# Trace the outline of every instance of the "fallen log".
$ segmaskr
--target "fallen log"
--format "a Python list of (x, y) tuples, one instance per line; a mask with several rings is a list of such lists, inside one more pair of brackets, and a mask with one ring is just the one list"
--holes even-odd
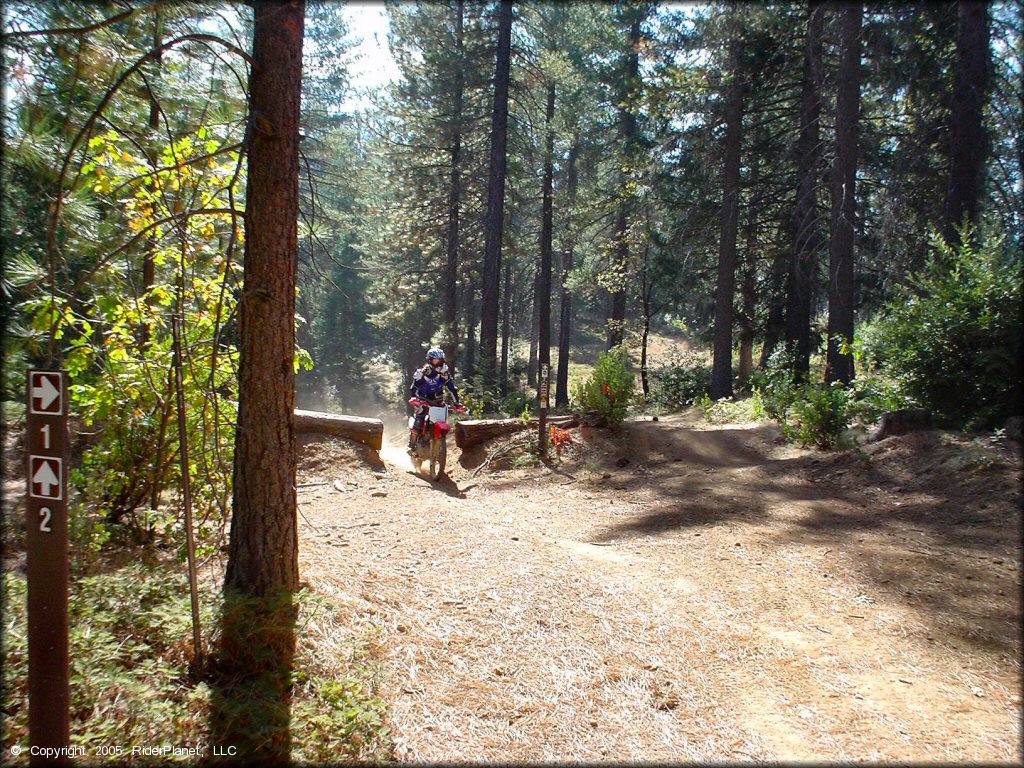
[[(485, 420), (463, 420), (456, 423), (454, 429), (456, 447), (464, 449), (499, 436), (509, 434), (526, 429), (537, 429), (539, 425), (538, 419), (531, 419), (526, 422), (520, 419), (487, 419)], [(548, 416), (547, 421), (548, 425), (566, 429), (577, 426), (579, 422), (575, 415), (568, 416)]]
[(294, 427), (296, 433), (320, 433), (343, 437), (366, 444), (378, 452), (382, 449), (384, 425), (380, 419), (360, 417), (297, 409), (294, 413)]

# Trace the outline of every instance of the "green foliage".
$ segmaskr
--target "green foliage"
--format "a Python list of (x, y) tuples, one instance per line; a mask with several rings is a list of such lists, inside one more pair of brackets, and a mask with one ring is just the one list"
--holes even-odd
[(497, 388), (488, 388), (483, 378), (479, 374), (466, 378), (460, 387), (460, 400), (467, 409), (467, 417), (474, 419), (478, 419), (493, 408), (493, 404), (500, 401), (500, 394)]
[(813, 445), (822, 449), (828, 449), (835, 446), (850, 423), (850, 392), (840, 381), (827, 384), (808, 383), (799, 388), (798, 396), (792, 404), (790, 414), (793, 423), (783, 422), (783, 432), (787, 438), (806, 446)]
[(514, 455), (511, 460), (511, 467), (514, 469), (524, 469), (533, 467), (538, 465), (540, 460), (538, 449), (535, 441), (525, 447), (523, 451)]
[[(137, 153), (131, 141), (112, 129), (92, 138), (82, 176), (98, 195), (118, 194), (125, 229), (146, 237), (146, 255), (153, 263), (153, 281), (142, 296), (126, 278), (134, 267), (130, 258), (109, 258), (97, 266), (79, 302), (53, 304), (45, 294), (21, 304), (32, 328), (40, 334), (53, 333), (67, 345), (64, 364), (69, 373), (71, 402), (87, 426), (96, 427), (102, 436), (86, 449), (72, 480), (81, 493), (83, 527), (92, 546), (106, 538), (100, 520), (129, 523), (141, 533), (182, 539), (175, 517), (148, 520), (148, 531), (139, 522), (135, 510), (161, 504), (161, 493), (180, 485), (180, 463), (177, 459), (177, 400), (172, 367), (171, 313), (183, 315), (183, 386), (191, 481), (201, 552), (207, 554), (224, 521), (230, 497), (236, 391), (236, 350), (227, 341), (223, 324), (235, 311), (242, 267), (223, 251), (223, 243), (244, 238), (231, 213), (226, 181), (232, 177), (239, 157), (235, 151), (212, 157), (222, 146), (209, 129), (201, 128), (193, 135), (185, 135), (162, 148), (162, 170), (151, 172), (148, 158)], [(174, 222), (184, 205), (221, 212), (197, 213)]]
[(736, 423), (762, 420), (767, 416), (761, 392), (756, 389), (751, 396), (733, 400), (725, 398), (713, 402), (705, 392), (694, 404), (702, 410), (706, 419), (712, 423)]
[(849, 407), (850, 419), (866, 424), (875, 422), (886, 412), (915, 406), (919, 404), (904, 392), (898, 380), (885, 370), (871, 368), (867, 365), (858, 365), (859, 371), (851, 384), (851, 396)]
[(3, 420), (6, 425), (24, 422), (26, 411), (26, 407), (25, 403), (14, 400), (4, 400), (2, 404), (2, 410)]
[(835, 447), (855, 414), (852, 404), (857, 392), (837, 382), (826, 384), (813, 382), (799, 383), (793, 371), (793, 355), (781, 348), (771, 354), (764, 371), (752, 371), (750, 380), (753, 393), (751, 408), (759, 409), (762, 414), (780, 422), (785, 439), (807, 446), (811, 445), (824, 449)]
[(705, 357), (692, 352), (687, 352), (680, 356), (676, 356), (665, 365), (651, 371), (651, 401), (656, 407), (671, 410), (687, 407), (695, 404), (707, 395), (710, 386), (711, 368)]
[[(119, 744), (130, 753), (132, 747), (159, 744), (197, 745), (210, 742), (211, 709), (218, 705), (212, 681), (189, 678), (192, 632), (188, 584), (184, 569), (168, 575), (166, 562), (155, 567), (135, 562), (125, 567), (73, 580), (69, 597), (71, 685), (71, 741), (83, 745)], [(384, 705), (376, 695), (378, 673), (363, 638), (338, 638), (347, 629), (325, 599), (304, 590), (298, 594), (290, 726), (296, 761), (336, 760), (339, 755), (376, 760), (385, 755), (390, 738), (384, 723)], [(6, 572), (3, 579), (5, 618), (3, 629), (3, 745), (27, 744), (27, 684), (26, 581), (20, 573)], [(207, 581), (200, 589), (201, 620), (208, 650), (219, 631), (220, 590)], [(328, 639), (335, 652), (326, 655), (322, 649)], [(336, 657), (338, 642), (348, 647)]]
[(914, 276), (907, 287), (886, 308), (865, 345), (868, 357), (891, 376), (905, 395), (955, 425), (965, 426), (973, 422), (992, 425), (1021, 410), (1017, 398), (1022, 379), (1021, 346), (1021, 260), (999, 237), (986, 236), (979, 247), (972, 244), (972, 232), (962, 233), (963, 245), (953, 248), (936, 236), (932, 242), (934, 261), (926, 270)]
[(635, 374), (629, 370), (627, 349), (620, 345), (607, 352), (601, 353), (595, 366), (589, 377), (574, 386), (572, 392), (573, 399), (586, 411), (595, 411), (605, 418), (609, 424), (618, 424), (625, 418), (634, 390)]
[(531, 391), (521, 389), (516, 386), (511, 386), (509, 393), (500, 401), (499, 411), (508, 417), (519, 418), (525, 422), (530, 421), (538, 407), (537, 402)]
[(780, 346), (769, 357), (764, 370), (755, 370), (751, 372), (749, 381), (751, 389), (760, 392), (763, 406), (766, 414), (777, 421), (784, 422), (792, 406), (799, 397), (800, 390), (794, 370), (795, 361), (792, 353)]
[[(166, 571), (137, 564), (72, 582), (69, 598), (69, 624), (71, 695), (71, 736), (73, 744), (119, 744), (126, 747), (166, 743), (170, 733), (181, 743), (198, 743), (204, 719), (199, 716), (210, 691), (204, 686), (183, 686), (181, 682), (187, 672), (191, 632), (187, 579), (183, 572), (169, 577)], [(7, 617), (4, 628), (4, 676), (3, 705), (5, 710), (3, 744), (24, 743), (27, 735), (27, 649), (24, 578), (10, 571), (3, 576)], [(201, 598), (202, 618), (210, 627), (215, 592), (207, 589)]]

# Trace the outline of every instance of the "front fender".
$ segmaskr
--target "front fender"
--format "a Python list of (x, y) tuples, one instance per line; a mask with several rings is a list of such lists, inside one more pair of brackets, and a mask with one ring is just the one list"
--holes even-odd
[(434, 425), (434, 437), (443, 437), (449, 432), (451, 428), (449, 422), (439, 422)]

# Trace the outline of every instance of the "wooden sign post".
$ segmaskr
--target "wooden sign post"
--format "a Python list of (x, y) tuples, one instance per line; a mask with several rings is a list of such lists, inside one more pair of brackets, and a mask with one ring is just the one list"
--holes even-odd
[(539, 411), (539, 419), (538, 448), (540, 457), (544, 459), (547, 455), (547, 412), (549, 401), (549, 390), (550, 368), (549, 363), (541, 363), (538, 377)]
[(29, 370), (27, 384), (26, 449), (28, 486), (26, 512), (29, 718), (30, 761), (32, 765), (55, 762), (48, 755), (67, 755), (69, 744), (69, 685), (68, 584), (69, 554), (67, 504), (67, 484), (69, 453), (66, 372), (57, 370)]

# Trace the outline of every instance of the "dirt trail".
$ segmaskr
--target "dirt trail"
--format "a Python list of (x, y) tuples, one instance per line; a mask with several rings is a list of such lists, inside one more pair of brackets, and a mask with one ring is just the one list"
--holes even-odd
[[(450, 467), (451, 479), (434, 485), (414, 474), (401, 446), (389, 441), (380, 464), (326, 441), (305, 446), (301, 481), (300, 493), (302, 577), (349, 612), (353, 623), (372, 626), (387, 673), (383, 688), (398, 759), (422, 761), (479, 760), (783, 760), (1020, 761), (1020, 525), (1018, 475), (1013, 466), (988, 467), (955, 489), (913, 479), (901, 455), (945, 457), (941, 446), (916, 445), (913, 438), (892, 438), (869, 465), (843, 454), (822, 454), (782, 445), (770, 427), (727, 426), (716, 430), (676, 416), (658, 423), (631, 423), (625, 438), (556, 471), (541, 467), (473, 476), (469, 468)], [(945, 465), (930, 467), (923, 476), (943, 479)]]

